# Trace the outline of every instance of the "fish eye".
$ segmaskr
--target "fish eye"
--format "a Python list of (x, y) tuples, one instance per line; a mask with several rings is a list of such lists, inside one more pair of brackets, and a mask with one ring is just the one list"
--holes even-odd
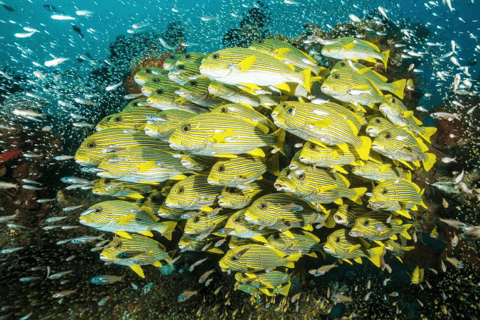
[(282, 107), (282, 108), (286, 108), (287, 106), (287, 104), (283, 104)]
[(172, 60), (174, 60), (177, 58), (173, 55), (170, 56), (166, 58)]
[(392, 98), (391, 102), (394, 103), (396, 102), (396, 99), (394, 98)]
[(303, 173), (300, 174), (296, 177), (301, 180), (305, 178), (305, 174)]
[(106, 179), (105, 178), (104, 183), (109, 184), (111, 181), (111, 179)]
[(261, 208), (259, 209), (266, 209), (268, 207), (266, 203), (261, 203), (259, 207)]
[(91, 142), (87, 144), (87, 148), (91, 148), (90, 149), (95, 147), (96, 146), (94, 142)]
[(95, 211), (95, 213), (100, 213), (101, 211), (101, 209), (100, 208), (96, 208)]
[(391, 134), (390, 133), (386, 133), (385, 136), (386, 140), (387, 139), (391, 138)]
[(228, 109), (224, 107), (223, 107), (220, 109), (221, 113), (227, 113)]
[(222, 165), (218, 167), (218, 171), (220, 172), (224, 172), (225, 171), (225, 167), (226, 166)]
[(380, 119), (376, 119), (375, 122), (375, 123), (379, 124), (381, 122)]
[(293, 112), (293, 108), (288, 108), (287, 111), (287, 113), (292, 114)]
[(341, 67), (345, 67), (343, 66), (347, 65), (343, 62), (341, 62), (340, 65)]
[(198, 82), (194, 80), (192, 80), (191, 82), (190, 80), (190, 85), (193, 86), (195, 86), (195, 88), (198, 84)]
[(184, 187), (182, 186), (178, 188), (177, 189), (177, 194), (183, 194), (184, 190)]
[(213, 54), (212, 57), (212, 59), (218, 59), (219, 57), (219, 55), (217, 54)]
[(185, 68), (185, 66), (183, 65), (179, 65), (177, 68), (180, 70), (184, 70)]
[(158, 89), (154, 92), (157, 94), (163, 94), (164, 91), (162, 89)]
[(263, 44), (264, 42), (264, 40), (259, 40), (258, 42), (259, 44)]
[(196, 223), (200, 221), (200, 217), (199, 216), (195, 216), (197, 217), (194, 217), (193, 221)]
[(149, 74), (153, 72), (149, 69), (145, 69), (145, 72)]
[(188, 125), (184, 125), (183, 127), (182, 125), (182, 130), (183, 132), (187, 132), (190, 131), (190, 126)]
[(338, 242), (336, 243), (340, 242), (340, 238), (338, 237), (336, 237), (335, 240), (335, 242)]
[(369, 224), (369, 221), (367, 220), (365, 221), (364, 221), (363, 225), (366, 226), (370, 225)]
[(310, 142), (309, 147), (311, 150), (315, 150), (316, 149), (316, 145), (312, 143), (311, 144)]
[(138, 103), (136, 102), (131, 105), (136, 107), (137, 105), (138, 107)]
[(340, 75), (334, 75), (333, 78), (337, 80), (340, 79)]
[(191, 57), (191, 55), (190, 54), (186, 54), (185, 57), (185, 59), (190, 59)]
[(157, 83), (161, 80), (157, 78), (154, 78), (151, 80), (155, 83)]
[(115, 120), (113, 121), (118, 122), (122, 122), (122, 118), (121, 117), (117, 117), (113, 119)]
[(388, 191), (389, 190), (385, 189), (382, 191), (382, 195), (383, 193), (384, 195), (388, 193)]

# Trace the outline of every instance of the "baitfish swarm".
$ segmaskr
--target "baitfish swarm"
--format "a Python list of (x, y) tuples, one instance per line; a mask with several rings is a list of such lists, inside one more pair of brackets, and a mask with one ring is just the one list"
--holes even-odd
[[(108, 263), (128, 266), (143, 278), (143, 265), (160, 267), (185, 251), (206, 251), (216, 255), (223, 272), (235, 272), (236, 288), (257, 297), (262, 296), (288, 295), (295, 263), (304, 256), (317, 257), (316, 252), (333, 256), (343, 263), (361, 263), (364, 257), (378, 267), (387, 267), (382, 257), (388, 252), (398, 258), (413, 247), (406, 247), (414, 217), (411, 213), (424, 206), (422, 190), (411, 180), (413, 170), (430, 170), (436, 159), (428, 150), (431, 136), (437, 129), (425, 127), (402, 102), (407, 79), (388, 79), (378, 71), (378, 64), (387, 70), (389, 51), (382, 51), (373, 43), (350, 37), (326, 40), (312, 37), (323, 45), (322, 56), (338, 60), (331, 69), (319, 65), (312, 57), (291, 45), (275, 39), (258, 40), (248, 48), (228, 48), (209, 54), (195, 52), (170, 56), (161, 67), (147, 67), (137, 72), (135, 79), (144, 96), (129, 103), (122, 112), (108, 116), (98, 123), (97, 132), (87, 138), (76, 151), (75, 160), (82, 166), (94, 167), (97, 175), (93, 190), (94, 194), (114, 196), (119, 200), (99, 202), (81, 214), (80, 223), (105, 232), (112, 232), (117, 235), (101, 252), (100, 258)], [(176, 250), (167, 253), (165, 245), (151, 238), (157, 233), (169, 240), (179, 227), (183, 233)], [(303, 140), (301, 150), (292, 153), (293, 142)], [(328, 230), (326, 238), (321, 239), (314, 233), (321, 228)]]

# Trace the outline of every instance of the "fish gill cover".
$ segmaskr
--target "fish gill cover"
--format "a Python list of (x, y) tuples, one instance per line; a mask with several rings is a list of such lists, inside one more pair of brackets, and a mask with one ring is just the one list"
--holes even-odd
[(478, 87), (478, 4), (473, 1), (434, 1), (405, 4), (357, 2), (313, 2), (288, 0), (246, 3), (208, 2), (84, 2), (82, 6), (62, 3), (1, 2), (2, 46), (0, 145), (1, 262), (0, 319), (335, 319), (454, 319), (479, 317), (478, 278), (479, 201)]

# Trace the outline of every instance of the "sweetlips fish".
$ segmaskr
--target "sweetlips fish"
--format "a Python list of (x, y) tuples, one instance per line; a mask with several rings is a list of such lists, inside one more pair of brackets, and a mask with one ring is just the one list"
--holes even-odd
[(425, 191), (420, 189), (416, 184), (404, 179), (390, 179), (382, 182), (373, 189), (372, 192), (373, 196), (370, 197), (368, 201), (369, 202), (368, 207), (375, 210), (393, 211), (410, 219), (411, 217), (407, 210), (417, 210), (417, 204), (425, 208), (427, 208), (422, 199), (423, 192)]
[(303, 255), (307, 255), (316, 258), (317, 256), (314, 251), (322, 251), (322, 246), (319, 245), (320, 239), (313, 234), (309, 232), (305, 231), (291, 231), (293, 238), (281, 233), (277, 233), (270, 235), (267, 239), (268, 243), (267, 245), (279, 250), (288, 255), (290, 255), (299, 252)]
[(383, 131), (388, 129), (395, 128), (396, 126), (388, 120), (382, 117), (374, 117), (369, 120), (366, 128), (365, 131), (369, 136), (373, 138), (377, 136)]
[(263, 131), (264, 127), (257, 127), (248, 122), (240, 120), (239, 118), (223, 114), (206, 114), (196, 116), (187, 120), (177, 127), (170, 137), (169, 142), (172, 149), (183, 151), (196, 155), (210, 156), (231, 158), (241, 154), (247, 153), (253, 156), (265, 157), (265, 153), (261, 148), (266, 146), (277, 148), (282, 152), (285, 138), (285, 131), (280, 129), (271, 134)]
[(248, 122), (257, 127), (262, 128), (261, 130), (264, 132), (268, 132), (267, 127), (272, 133), (278, 129), (270, 119), (256, 110), (250, 105), (244, 104), (224, 104), (210, 110), (210, 113), (224, 114), (241, 119), (242, 120)]
[(241, 284), (250, 286), (259, 290), (263, 293), (268, 296), (275, 296), (279, 294), (287, 296), (291, 286), (290, 275), (286, 272), (274, 270), (274, 271), (267, 273), (263, 272), (257, 273), (248, 272), (250, 273), (236, 273), (235, 278), (237, 282), (234, 287), (243, 291), (241, 288)]
[(283, 193), (271, 193), (263, 196), (254, 201), (248, 208), (245, 214), (246, 221), (269, 229), (279, 230), (283, 232), (289, 237), (293, 237), (292, 233), (288, 230), (291, 228), (302, 228), (309, 231), (313, 231), (312, 224), (322, 223), (323, 224), (327, 218), (325, 214), (318, 212), (311, 208), (308, 203), (289, 194)]
[(284, 63), (288, 65), (292, 65), (300, 70), (304, 70), (310, 68), (314, 74), (319, 75), (322, 71), (326, 69), (317, 65), (317, 61), (309, 55), (293, 46), (287, 43), (280, 40), (274, 39), (261, 39), (252, 43), (249, 49), (255, 50), (261, 52), (271, 55), (280, 60)]
[(391, 179), (405, 178), (407, 180), (411, 181), (411, 174), (409, 170), (403, 171), (400, 167), (387, 163), (379, 163), (372, 161), (368, 161), (362, 166), (355, 166), (351, 168), (351, 173), (366, 179), (380, 181)]
[(351, 145), (355, 148), (361, 159), (368, 160), (371, 145), (371, 141), (368, 137), (362, 136), (358, 136), (358, 130), (355, 124), (344, 115), (339, 113), (328, 107), (309, 103), (293, 102), (283, 102), (276, 107), (272, 113), (275, 125), (301, 138), (309, 141), (323, 147), (328, 146), (337, 146), (346, 152), (349, 150), (347, 145)]
[(125, 266), (129, 266), (136, 273), (143, 278), (145, 277), (141, 266), (151, 264), (157, 267), (161, 267), (162, 265), (160, 261), (163, 260), (170, 262), (172, 259), (164, 246), (158, 242), (145, 236), (135, 234), (131, 234), (131, 239), (121, 237), (115, 239), (107, 245), (100, 255), (100, 259), (108, 263), (112, 263)]
[(261, 103), (259, 96), (256, 96), (242, 90), (235, 86), (231, 85), (227, 85), (217, 81), (212, 81), (208, 87), (208, 93), (212, 95), (226, 100), (233, 103), (242, 103), (247, 104), (253, 107), (259, 107)]
[(147, 122), (147, 116), (155, 117), (159, 115), (160, 111), (157, 109), (151, 108), (147, 108), (149, 109), (126, 111), (122, 111), (122, 112), (109, 115), (102, 119), (96, 126), (96, 130), (99, 131), (106, 129), (113, 128), (120, 128), (126, 130), (138, 130), (143, 131), (145, 126)]
[(300, 151), (299, 160), (303, 163), (313, 165), (317, 167), (328, 168), (332, 168), (341, 173), (348, 174), (348, 172), (341, 166), (346, 165), (352, 165), (361, 166), (364, 164), (354, 147), (349, 146), (348, 151), (344, 151), (337, 146), (332, 146), (325, 148), (319, 146), (309, 141), (307, 141)]
[(219, 214), (211, 216), (208, 212), (201, 213), (194, 216), (195, 217), (188, 218), (184, 229), (184, 233), (189, 234), (194, 234), (199, 235), (199, 238), (204, 238), (213, 233), (219, 230), (225, 226), (226, 222), (230, 215), (219, 215)]
[(276, 249), (263, 246), (263, 245), (252, 244), (250, 245), (240, 246), (229, 250), (222, 258), (219, 263), (222, 271), (245, 272), (270, 270), (271, 271), (277, 267), (294, 268), (294, 262), (298, 261), (302, 254), (298, 253), (289, 256)]
[(201, 156), (185, 154), (175, 154), (175, 156), (179, 156), (181, 160), (182, 165), (186, 168), (193, 171), (198, 172), (206, 171), (210, 169), (216, 161), (218, 159), (206, 156)]
[(183, 85), (187, 83), (192, 77), (197, 78), (200, 74), (200, 64), (191, 62), (181, 63), (177, 62), (175, 67), (168, 72), (168, 78), (179, 85)]
[[(415, 249), (415, 247), (413, 246), (406, 246), (406, 244), (400, 243), (392, 239), (387, 239), (384, 243), (385, 248), (393, 254), (399, 261), (403, 263), (401, 257), (404, 256), (407, 251), (410, 251)], [(404, 239), (402, 242), (406, 242)]]
[(210, 185), (208, 182), (208, 175), (199, 174), (190, 176), (176, 183), (171, 189), (165, 201), (165, 203), (168, 207), (186, 210), (191, 210), (200, 209), (204, 207), (207, 207), (215, 203), (217, 197), (222, 191), (223, 187)]
[(401, 100), (392, 96), (385, 96), (386, 99), (383, 101), (379, 107), (379, 111), (395, 125), (403, 128), (403, 129), (412, 131), (430, 143), (430, 138), (438, 129), (434, 127), (423, 127), (421, 121), (414, 117), (413, 111), (408, 111)]
[(205, 238), (199, 239), (196, 234), (188, 234), (184, 233), (180, 239), (178, 245), (180, 252), (188, 252), (186, 251), (199, 252), (206, 251), (212, 253), (221, 254), (225, 253), (219, 248), (214, 247), (214, 243), (221, 238), (209, 236)]
[(267, 241), (264, 236), (270, 234), (274, 232), (273, 230), (266, 229), (259, 226), (255, 224), (248, 222), (245, 218), (245, 214), (248, 209), (243, 209), (236, 212), (229, 217), (223, 229), (219, 230), (217, 234), (232, 236), (249, 239), (253, 239), (260, 242), (267, 243)]
[(211, 107), (217, 104), (223, 103), (227, 103), (227, 101), (223, 100), (221, 96), (215, 95), (217, 97), (213, 97), (214, 93), (210, 92), (210, 86), (212, 83), (212, 81), (205, 77), (201, 77), (193, 80), (188, 80), (183, 86), (174, 92), (179, 95), (179, 96), (191, 102), (204, 107)]
[(168, 71), (162, 68), (156, 67), (146, 67), (141, 69), (135, 74), (134, 79), (135, 83), (136, 83), (141, 86), (145, 85), (147, 82), (155, 76), (162, 75), (167, 75)]
[(123, 108), (122, 112), (126, 112), (135, 110), (140, 111), (144, 110), (148, 111), (154, 108), (149, 107), (149, 103), (147, 101), (147, 97), (143, 97), (134, 100), (130, 102)]
[(137, 183), (157, 184), (167, 180), (180, 180), (186, 177), (186, 174), (194, 173), (193, 171), (186, 168), (181, 164), (181, 160), (170, 153), (165, 152), (161, 149), (139, 146), (120, 151), (113, 154), (99, 164), (98, 168), (104, 170), (96, 174), (104, 178), (108, 178)]
[(340, 70), (336, 70), (330, 73), (322, 84), (321, 89), (322, 93), (332, 97), (337, 100), (344, 102), (351, 103), (355, 105), (366, 105), (372, 107), (376, 104), (382, 102), (385, 98), (380, 89), (370, 80), (366, 77), (351, 70), (345, 69)]
[(170, 109), (159, 112), (156, 108), (157, 113), (149, 115), (146, 115), (147, 122), (144, 127), (145, 133), (149, 136), (159, 139), (163, 141), (167, 141), (174, 130), (179, 124), (186, 120), (191, 118), (197, 114), (195, 113), (184, 110)]
[(401, 224), (403, 223), (401, 219), (393, 217), (389, 213), (377, 212), (370, 212), (363, 214), (357, 215), (355, 222), (349, 233), (350, 236), (355, 237), (361, 237), (368, 240), (375, 241), (383, 246), (383, 243), (379, 240), (386, 240), (388, 239), (397, 240), (397, 233), (407, 239), (411, 239), (411, 237), (408, 233), (408, 230), (413, 224)]
[(352, 122), (359, 131), (363, 125), (366, 124), (366, 120), (363, 117), (363, 111), (361, 116), (357, 113), (353, 112), (348, 108), (344, 106), (328, 100), (318, 100), (314, 99), (311, 103), (318, 105), (322, 107), (331, 109), (343, 116), (344, 120), (348, 120)]
[(175, 90), (179, 88), (178, 84), (169, 79), (167, 74), (162, 74), (160, 75), (156, 75), (150, 78), (142, 87), (142, 94), (148, 97), (150, 96), (158, 90)]
[(323, 248), (327, 253), (340, 260), (352, 264), (351, 259), (358, 263), (362, 264), (362, 258), (364, 257), (370, 260), (375, 266), (380, 267), (381, 258), (384, 253), (384, 247), (381, 246), (372, 248), (370, 246), (366, 241), (361, 238), (350, 237), (348, 229), (340, 229), (331, 233), (327, 238), (327, 240)]
[(261, 158), (242, 156), (235, 158), (222, 161), (219, 161), (213, 165), (208, 176), (208, 183), (227, 187), (234, 187), (243, 186), (255, 181), (262, 179), (263, 174), (268, 171), (275, 175), (279, 174), (278, 154), (274, 154), (266, 164)]
[(411, 166), (406, 162), (411, 162), (417, 167), (421, 166), (420, 161), (422, 162), (425, 170), (429, 171), (436, 162), (436, 156), (432, 153), (428, 153), (429, 148), (424, 144), (420, 138), (416, 138), (408, 132), (399, 128), (393, 128), (382, 131), (375, 139), (372, 144), (372, 149), (392, 160), (397, 160), (411, 169)]
[(172, 221), (158, 222), (159, 218), (153, 215), (149, 215), (138, 206), (130, 202), (118, 200), (100, 202), (94, 205), (80, 215), (80, 223), (87, 226), (103, 231), (113, 232), (127, 239), (132, 239), (128, 232), (132, 232), (139, 233), (146, 236), (153, 237), (152, 230), (158, 232), (169, 240), (171, 239), (171, 235), (177, 223)]
[(382, 91), (387, 91), (393, 93), (401, 99), (403, 99), (406, 82), (407, 80), (403, 79), (388, 83), (388, 79), (370, 68), (363, 65), (357, 62), (350, 60), (344, 60), (338, 62), (333, 66), (332, 71), (345, 69), (352, 70), (366, 77), (371, 81)]
[(191, 52), (190, 53), (178, 54), (171, 55), (166, 58), (164, 62), (163, 67), (165, 70), (170, 71), (175, 67), (177, 63), (181, 64), (188, 63), (193, 63), (200, 64), (202, 60), (206, 57), (206, 53)]
[(289, 192), (309, 202), (324, 204), (328, 204), (333, 202), (337, 204), (343, 204), (342, 198), (347, 198), (357, 203), (361, 204), (361, 198), (367, 189), (363, 187), (349, 189), (350, 183), (347, 178), (340, 174), (335, 172), (331, 172), (321, 169), (317, 169), (307, 165), (302, 165), (293, 170), (288, 167), (284, 169), (275, 182), (274, 186), (279, 191)]
[[(172, 208), (169, 207), (164, 203), (159, 206), (157, 210), (153, 212), (156, 215), (164, 219), (177, 220), (183, 220), (182, 216), (185, 212), (184, 210)], [(146, 205), (144, 203), (144, 205), (142, 207)]]
[(175, 109), (189, 111), (198, 114), (207, 112), (208, 110), (193, 103), (192, 103), (185, 99), (178, 96), (175, 92), (178, 89), (158, 89), (150, 95), (147, 101), (152, 108), (163, 110)]
[(343, 225), (349, 228), (351, 228), (354, 224), (357, 216), (366, 213), (371, 212), (369, 209), (362, 205), (359, 205), (355, 203), (351, 202), (352, 203), (346, 203), (339, 205), (337, 211), (333, 215), (335, 223)]
[(117, 198), (124, 199), (144, 199), (144, 195), (153, 192), (153, 186), (148, 184), (143, 184), (128, 182), (121, 181), (107, 178), (100, 178), (102, 179), (97, 179), (93, 182), (93, 186), (92, 193), (98, 195), (112, 196)]
[(370, 42), (351, 37), (345, 37), (329, 40), (324, 40), (314, 36), (315, 40), (324, 45), (321, 51), (321, 55), (328, 57), (341, 60), (348, 59), (355, 61), (362, 60), (374, 63), (376, 63), (376, 60), (381, 60), (383, 63), (385, 71), (387, 68), (388, 60), (390, 52), (389, 50), (382, 52), (380, 50), (376, 45)]
[(275, 188), (273, 186), (273, 182), (265, 179), (253, 182), (240, 188), (225, 187), (222, 191), (221, 195), (217, 197), (219, 201), (217, 202), (221, 207), (235, 209), (240, 209), (244, 208), (248, 206), (254, 201), (260, 197), (266, 194), (270, 193), (275, 192)]
[(296, 95), (306, 95), (310, 90), (310, 83), (311, 67), (301, 72), (296, 72), (294, 66), (285, 64), (275, 57), (255, 50), (244, 48), (227, 48), (213, 53), (203, 60), (200, 69), (201, 74), (211, 79), (230, 85), (239, 85), (272, 86), (285, 91), (290, 92), (290, 86), (286, 83), (297, 83)]
[(167, 143), (158, 140), (148, 136), (142, 132), (126, 132), (120, 128), (113, 128), (99, 131), (91, 135), (85, 139), (77, 150), (75, 156), (75, 161), (82, 166), (96, 166), (108, 158), (111, 153), (125, 150), (132, 147), (152, 147), (165, 152), (172, 152)]
[(253, 243), (260, 244), (265, 242), (258, 241), (252, 238), (251, 239), (247, 238), (243, 238), (234, 236), (230, 236), (230, 240), (228, 243), (228, 247), (231, 249), (236, 248), (240, 246), (249, 245)]
[[(157, 215), (157, 212), (162, 204), (163, 204), (165, 197), (163, 193), (163, 189), (154, 189), (148, 196), (141, 204), (141, 209), (151, 215)], [(171, 219), (174, 220), (179, 220), (177, 219)], [(156, 187), (160, 188), (161, 187), (155, 186)]]

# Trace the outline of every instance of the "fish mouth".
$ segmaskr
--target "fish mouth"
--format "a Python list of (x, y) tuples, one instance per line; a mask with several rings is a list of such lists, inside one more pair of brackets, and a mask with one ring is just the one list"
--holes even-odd
[(177, 209), (182, 209), (182, 207), (177, 203), (176, 203), (169, 201), (165, 201), (165, 205), (170, 208)]
[(135, 82), (139, 85), (143, 86), (146, 82), (146, 80), (141, 78), (137, 76), (135, 76), (134, 79)]
[(97, 165), (97, 163), (91, 162), (88, 157), (78, 156), (75, 157), (75, 162), (81, 166), (94, 167), (98, 166)]
[(351, 230), (349, 233), (350, 236), (355, 237), (362, 237), (363, 235), (363, 233), (357, 230)]
[(283, 184), (279, 183), (275, 182), (277, 183), (274, 183), (274, 187), (278, 190), (276, 191), (281, 191), (292, 192), (293, 190), (289, 187)]
[(368, 207), (372, 209), (373, 210), (377, 210), (382, 208), (386, 206), (387, 202), (378, 201), (376, 202), (369, 202)]
[(328, 246), (326, 244), (323, 248), (325, 252), (329, 253), (330, 254), (335, 253), (333, 252), (335, 251)]
[(375, 151), (379, 152), (383, 151), (384, 148), (380, 145), (377, 143), (372, 143), (372, 149)]
[[(143, 95), (144, 95), (148, 97), (153, 93), (152, 91), (147, 89), (143, 87), (142, 87), (141, 91)], [(147, 101), (148, 103), (148, 100)]]
[(345, 221), (342, 217), (336, 214), (335, 213), (334, 218), (335, 222), (341, 224), (343, 224)]
[(207, 183), (211, 185), (220, 185), (219, 181), (214, 180), (210, 179), (207, 179)]

